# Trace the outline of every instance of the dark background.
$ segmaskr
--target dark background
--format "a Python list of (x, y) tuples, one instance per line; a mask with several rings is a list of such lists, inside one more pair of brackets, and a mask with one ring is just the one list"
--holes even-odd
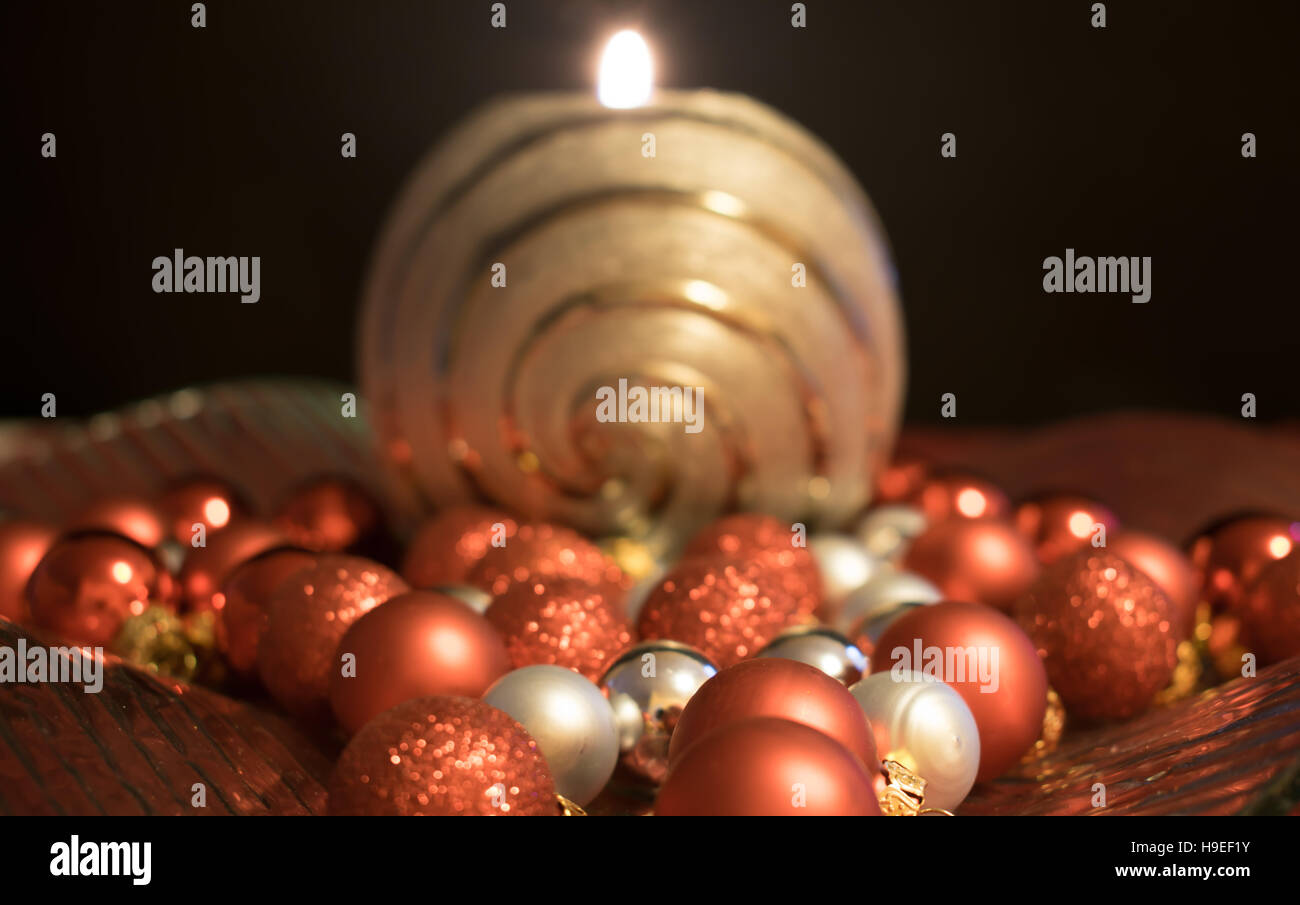
[[(1164, 408), (1238, 414), (1242, 392), (1257, 393), (1261, 419), (1300, 415), (1300, 321), (1295, 269), (1300, 3), (1108, 3), (1107, 29), (1092, 29), (1088, 0), (809, 2), (809, 28), (791, 29), (787, 1), (625, 3), (578, 0), (508, 0), (508, 29), (489, 28), (489, 0), (433, 2), (209, 2), (207, 29), (190, 28), (190, 2), (5, 3), (2, 18), (7, 239), (0, 415), (36, 415), (44, 392), (57, 392), (60, 414), (87, 414), (182, 385), (250, 375), (299, 374), (348, 379), (352, 373), (357, 298), (380, 219), (410, 169), (446, 128), (492, 94), (533, 89), (591, 90), (600, 43), (614, 28), (635, 24), (652, 43), (660, 85), (746, 91), (818, 133), (858, 174), (880, 213), (896, 253), (908, 330), (910, 420), (937, 420), (941, 392), (957, 392), (962, 422), (1036, 422), (1115, 408)], [(1045, 295), (1041, 260), (1068, 247), (1081, 254), (1153, 256), (1152, 301), (1138, 306), (1119, 295)], [(154, 294), (151, 261), (177, 247), (198, 255), (261, 255), (262, 299), (242, 306), (235, 295)], [(939, 135), (956, 132), (959, 158), (940, 158)], [(340, 158), (340, 133), (358, 135), (358, 159)], [(1239, 156), (1243, 131), (1258, 135), (1258, 159)], [(58, 158), (40, 157), (40, 134), (57, 133)]]

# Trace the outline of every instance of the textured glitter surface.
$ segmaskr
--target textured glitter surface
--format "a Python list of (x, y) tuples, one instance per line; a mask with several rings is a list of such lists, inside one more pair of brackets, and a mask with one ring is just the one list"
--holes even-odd
[(527, 730), (504, 713), (477, 700), (453, 697), (435, 697), (410, 700), (372, 720), (357, 733), (341, 755), (329, 782), (329, 813), (339, 815), (417, 815), (542, 816), (557, 814), (555, 785), (549, 769)]
[(360, 616), (394, 595), (408, 590), (406, 583), (392, 571), (365, 558), (346, 556), (322, 556), (317, 564), (286, 579), (272, 596), (266, 628), (258, 648), (258, 672), (265, 686), (279, 703), (293, 713), (307, 718), (327, 715), (329, 675), (336, 666), (335, 650), (349, 626)]
[(495, 599), (485, 617), (503, 636), (515, 668), (538, 664), (551, 664), (573, 669), (595, 682), (633, 640), (631, 628), (617, 603), (613, 603), (598, 589), (574, 578), (516, 583)]
[(422, 525), (408, 546), (402, 566), (402, 575), (413, 588), (426, 589), (446, 584), (459, 584), (464, 582), (470, 571), (489, 550), (498, 524), (502, 526), (500, 533), (508, 544), (518, 531), (518, 523), (503, 511), (481, 506), (466, 505), (443, 509)]
[(1114, 554), (1089, 550), (1064, 558), (1046, 569), (1035, 587), (1017, 605), (1016, 616), (1043, 656), (1050, 684), (1063, 699), (1069, 717), (1092, 721), (1127, 719), (1147, 709), (1156, 694), (1169, 682), (1176, 664), (1177, 631), (1173, 623), (1173, 610), (1166, 596), (1151, 579)]
[(697, 534), (687, 546), (682, 558), (721, 555), (728, 560), (751, 560), (770, 569), (786, 594), (792, 597), (800, 611), (810, 613), (821, 604), (823, 593), (821, 574), (810, 550), (805, 546), (797, 546), (794, 541), (796, 536), (791, 525), (772, 516), (753, 513), (741, 513), (717, 520)]
[(812, 619), (800, 605), (803, 599), (788, 592), (770, 567), (755, 561), (733, 561), (715, 557), (683, 560), (651, 594), (641, 611), (637, 627), (640, 637), (647, 640), (667, 638), (695, 647), (722, 668), (756, 653), (785, 629)]
[(466, 578), (466, 583), (488, 590), (495, 596), (500, 596), (516, 583), (562, 578), (577, 579), (599, 588), (612, 600), (621, 601), (629, 583), (619, 567), (596, 545), (573, 530), (545, 523), (520, 525), (515, 537), (508, 540), (505, 546), (489, 548)]

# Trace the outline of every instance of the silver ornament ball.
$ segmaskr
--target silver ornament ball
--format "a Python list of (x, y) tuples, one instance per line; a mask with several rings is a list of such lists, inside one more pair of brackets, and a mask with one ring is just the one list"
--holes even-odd
[(525, 727), (535, 740), (554, 777), (558, 793), (579, 805), (585, 805), (598, 795), (613, 773), (619, 754), (619, 736), (614, 711), (598, 687), (577, 672), (553, 665), (534, 665), (515, 670), (498, 679), (483, 696), (484, 702), (505, 712)]
[(607, 695), (618, 724), (620, 745), (625, 766), (642, 777), (658, 782), (666, 775), (668, 746), (672, 727), (681, 711), (700, 686), (718, 672), (717, 667), (703, 654), (687, 645), (667, 640), (655, 640), (641, 643), (625, 651), (609, 668), (600, 681), (601, 690)]
[(432, 590), (455, 598), (463, 602), (480, 615), (484, 615), (494, 598), (490, 593), (480, 588), (468, 585), (451, 584), (434, 586)]
[(809, 538), (808, 547), (819, 569), (823, 585), (825, 606), (830, 610), (835, 610), (850, 593), (868, 583), (881, 570), (881, 563), (867, 551), (864, 545), (854, 537), (841, 534), (819, 534)]
[(800, 626), (783, 632), (758, 653), (757, 657), (777, 657), (795, 660), (815, 667), (830, 676), (847, 685), (853, 684), (869, 671), (869, 662), (862, 650), (848, 638), (836, 631), (824, 626)]
[(878, 506), (865, 513), (855, 529), (856, 536), (871, 554), (884, 560), (897, 563), (902, 559), (913, 540), (926, 530), (928, 521), (921, 509), (908, 504), (898, 503)]
[(940, 590), (928, 580), (911, 572), (887, 570), (882, 572), (846, 598), (831, 624), (838, 630), (855, 637), (860, 624), (903, 603), (929, 604), (940, 601), (943, 596)]

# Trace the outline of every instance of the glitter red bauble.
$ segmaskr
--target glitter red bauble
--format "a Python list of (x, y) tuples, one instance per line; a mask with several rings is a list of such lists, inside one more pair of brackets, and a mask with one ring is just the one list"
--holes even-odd
[(150, 550), (155, 549), (170, 537), (167, 521), (160, 509), (152, 501), (130, 496), (116, 496), (98, 500), (81, 511), (67, 523), (67, 529), (74, 532), (86, 530), (112, 532), (128, 538)]
[(214, 595), (213, 606), (217, 612), (216, 633), (217, 646), (233, 669), (244, 675), (255, 673), (258, 644), (266, 625), (271, 596), (280, 583), (293, 574), (315, 564), (317, 557), (304, 551), (286, 548), (273, 550), (254, 557), (235, 568), (225, 582), (219, 595)]
[(477, 505), (464, 505), (441, 510), (422, 525), (407, 548), (401, 571), (403, 576), (412, 587), (423, 588), (464, 583), (470, 571), (492, 547), (494, 539), (508, 544), (518, 533), (518, 522), (502, 511)]
[(1197, 576), (1188, 557), (1175, 546), (1154, 535), (1134, 531), (1122, 530), (1109, 537), (1106, 550), (1126, 560), (1153, 580), (1165, 593), (1174, 611), (1174, 622), (1180, 638), (1190, 637), (1194, 627), (1198, 594)]
[(629, 583), (619, 567), (596, 545), (572, 530), (547, 523), (521, 524), (514, 537), (502, 547), (490, 546), (466, 577), (465, 583), (481, 588), (497, 596), (506, 592), (513, 584), (560, 578), (576, 579), (597, 587), (621, 604)]
[(803, 540), (804, 536), (793, 531), (791, 524), (771, 516), (754, 513), (739, 513), (722, 518), (705, 527), (688, 544), (681, 558), (720, 558), (726, 560), (743, 560), (755, 562), (770, 570), (787, 595), (793, 597), (801, 612), (812, 613), (823, 601), (823, 586), (820, 569), (810, 550), (805, 545), (796, 545), (796, 538)]
[(1090, 722), (1127, 719), (1147, 709), (1159, 691), (1168, 685), (1177, 662), (1178, 631), (1173, 622), (1176, 613), (1159, 586), (1139, 570), (1112, 552), (1087, 550), (1065, 558), (1047, 568), (1033, 590), (1017, 605), (1017, 619), (1033, 640), (1045, 662), (1049, 680), (1061, 698), (1070, 717)]
[(350, 653), (355, 659), (351, 676), (336, 668), (330, 672), (329, 696), (332, 709), (341, 726), (354, 733), (372, 718), (407, 700), (435, 696), (459, 696), (477, 698), (494, 682), (513, 667), (505, 645), (487, 620), (458, 599), (431, 591), (410, 591), (393, 597), (355, 621), (340, 640), (334, 662)]
[(733, 561), (715, 557), (684, 560), (650, 594), (638, 614), (637, 633), (642, 640), (671, 639), (694, 647), (722, 668), (757, 653), (785, 629), (811, 621), (811, 617), (800, 607), (801, 599), (788, 593), (775, 570), (754, 561)]
[(857, 756), (874, 779), (879, 774), (880, 764), (871, 727), (862, 710), (843, 684), (816, 668), (798, 661), (780, 658), (760, 658), (742, 662), (724, 669), (704, 683), (687, 702), (672, 732), (669, 749), (670, 771), (695, 744), (723, 726), (752, 717), (775, 717), (800, 723), (826, 734)]
[(431, 697), (407, 701), (373, 719), (355, 734), (340, 756), (329, 781), (329, 814), (347, 816), (547, 816), (557, 814), (556, 786), (546, 763), (528, 732), (508, 715), (477, 700), (457, 697)]
[(237, 492), (225, 482), (212, 478), (193, 478), (173, 486), (160, 497), (158, 505), (166, 520), (169, 537), (188, 547), (193, 537), (195, 524), (202, 524), (209, 537), (225, 528), (235, 519), (246, 514), (246, 509)]
[(342, 555), (321, 555), (314, 566), (296, 572), (279, 584), (271, 598), (265, 630), (259, 642), (257, 659), (258, 673), (268, 691), (287, 711), (305, 718), (319, 718), (327, 715), (330, 677), (342, 667), (335, 655), (340, 640), (354, 621), (389, 598), (410, 589), (393, 571), (368, 559)]
[(1237, 611), (1240, 619), (1242, 640), (1250, 651), (1256, 654), (1261, 665), (1268, 665), (1300, 654), (1300, 549), (1295, 549), (1287, 556), (1264, 566), (1256, 579), (1246, 591)]
[(214, 597), (235, 568), (252, 558), (273, 549), (288, 546), (289, 542), (282, 532), (263, 522), (251, 519), (235, 521), (224, 529), (208, 537), (204, 546), (194, 548), (190, 543), (183, 546), (185, 557), (179, 572), (179, 577), (184, 605), (187, 610), (198, 612), (214, 609)]
[(16, 622), (26, 621), (29, 617), (26, 598), (27, 583), (42, 558), (56, 540), (59, 532), (52, 526), (41, 522), (26, 520), (13, 520), (0, 523), (0, 617)]
[(736, 721), (720, 728), (695, 743), (671, 769), (656, 799), (655, 814), (662, 816), (880, 816), (875, 777), (852, 752), (831, 737), (798, 722), (773, 717), (759, 717)]
[(172, 577), (149, 550), (128, 538), (108, 532), (80, 532), (64, 537), (51, 547), (32, 575), (26, 592), (32, 622), (78, 645), (105, 646), (112, 641), (127, 619), (142, 613), (150, 606), (175, 607), (175, 585)]
[(987, 479), (967, 474), (950, 472), (927, 476), (908, 500), (922, 510), (928, 525), (935, 525), (951, 518), (1006, 518), (1011, 512), (1010, 499), (1004, 491)]
[(514, 668), (538, 664), (552, 664), (575, 670), (594, 682), (598, 681), (608, 667), (633, 641), (632, 631), (620, 604), (610, 601), (600, 589), (578, 580), (559, 579), (513, 584), (492, 602), (485, 614), (487, 620), (504, 638)]
[(317, 478), (294, 490), (277, 511), (272, 523), (295, 545), (314, 552), (329, 553), (349, 552), (381, 559), (392, 555), (392, 543), (379, 505), (367, 491), (351, 480), (333, 477)]
[(1006, 611), (1031, 585), (1039, 573), (1040, 566), (1029, 544), (1010, 523), (999, 519), (955, 518), (931, 526), (915, 540), (905, 556), (904, 568), (925, 577), (936, 585), (947, 599), (981, 603)]
[(1265, 566), (1288, 555), (1300, 539), (1292, 534), (1294, 526), (1290, 519), (1267, 515), (1249, 515), (1225, 521), (1193, 542), (1190, 555), (1201, 582), (1203, 599), (1210, 603), (1216, 612), (1235, 609), (1248, 586), (1253, 583)]
[(1047, 564), (1091, 545), (1098, 524), (1104, 526), (1107, 536), (1119, 529), (1119, 521), (1112, 511), (1100, 503), (1083, 496), (1063, 494), (1041, 496), (1024, 502), (1017, 507), (1014, 518), (1017, 529), (1030, 541), (1040, 562)]
[[(1002, 774), (1033, 746), (1041, 733), (1047, 698), (1047, 674), (1032, 641), (1013, 620), (990, 607), (974, 603), (946, 601), (909, 610), (890, 624), (878, 640), (871, 664), (873, 673), (891, 670), (897, 666), (932, 676), (956, 689), (970, 709), (980, 733), (980, 766), (976, 782), (992, 779)], [(981, 659), (988, 669), (988, 681), (982, 681), (978, 670)], [(934, 673), (927, 672), (927, 661), (941, 664)], [(918, 647), (922, 662), (916, 662)], [(939, 661), (927, 660), (936, 655)]]

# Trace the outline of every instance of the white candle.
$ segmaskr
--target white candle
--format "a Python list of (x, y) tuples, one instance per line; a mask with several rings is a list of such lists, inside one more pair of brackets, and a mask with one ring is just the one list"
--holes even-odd
[[(874, 471), (888, 453), (897, 423), (904, 370), (900, 312), (882, 232), (860, 186), (827, 148), (799, 126), (749, 97), (705, 91), (648, 91), (650, 59), (636, 39), (618, 36), (603, 61), (599, 97), (577, 94), (533, 94), (502, 98), (480, 110), (435, 148), (402, 192), (376, 250), (364, 304), (360, 355), (363, 390), (390, 458), (436, 504), (483, 497), (525, 514), (567, 522), (594, 534), (630, 533), (668, 550), (690, 530), (728, 508), (748, 508), (829, 525), (844, 522), (866, 501)], [(702, 389), (704, 421), (694, 434), (678, 423), (609, 423), (595, 418), (596, 392), (624, 380), (635, 385)]]

